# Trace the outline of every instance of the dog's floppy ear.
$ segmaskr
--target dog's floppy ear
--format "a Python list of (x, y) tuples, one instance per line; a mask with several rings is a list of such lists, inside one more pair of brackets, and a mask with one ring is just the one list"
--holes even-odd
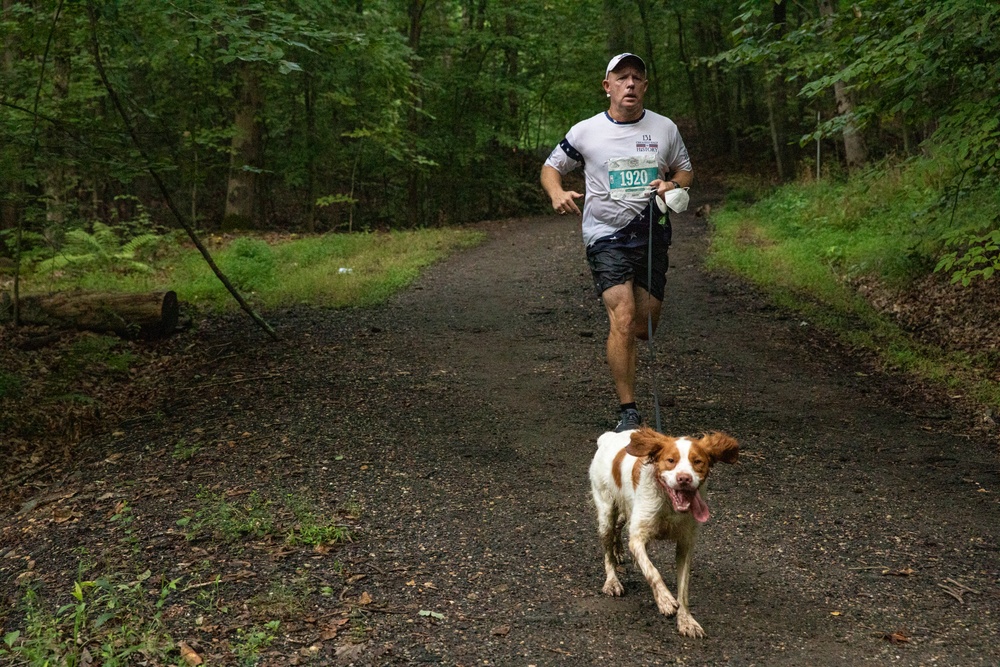
[(638, 458), (644, 458), (657, 452), (662, 446), (662, 436), (651, 429), (647, 427), (642, 427), (631, 434), (629, 443), (625, 450), (628, 454)]
[(700, 444), (709, 454), (712, 459), (712, 463), (719, 461), (731, 464), (737, 462), (739, 451), (739, 445), (736, 439), (724, 433), (718, 432), (712, 432), (701, 439)]

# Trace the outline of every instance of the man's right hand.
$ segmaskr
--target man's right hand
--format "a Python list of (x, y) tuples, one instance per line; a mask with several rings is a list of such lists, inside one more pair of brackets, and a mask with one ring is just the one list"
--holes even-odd
[(562, 188), (562, 176), (557, 170), (545, 164), (541, 170), (541, 183), (544, 189), (549, 196), (554, 210), (561, 215), (571, 212), (580, 216), (581, 212), (574, 199), (583, 198), (583, 194), (573, 191), (567, 191)]
[(563, 190), (552, 195), (551, 197), (553, 209), (561, 215), (568, 213), (574, 213), (581, 216), (581, 211), (574, 199), (582, 198), (584, 195), (574, 191), (567, 191)]

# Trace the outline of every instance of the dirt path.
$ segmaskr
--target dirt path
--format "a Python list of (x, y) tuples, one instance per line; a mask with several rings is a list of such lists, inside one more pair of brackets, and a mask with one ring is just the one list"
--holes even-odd
[[(614, 402), (603, 359), (605, 316), (592, 291), (575, 221), (551, 218), (490, 223), (489, 242), (437, 266), (383, 309), (333, 312), (294, 311), (272, 319), (296, 344), (272, 346), (238, 320), (203, 328), (201, 345), (225, 350), (156, 411), (161, 419), (141, 418), (93, 446), (100, 451), (131, 451), (127, 470), (120, 460), (91, 464), (54, 491), (98, 499), (109, 490), (128, 499), (154, 539), (142, 554), (153, 571), (171, 572), (202, 555), (170, 530), (199, 485), (230, 487), (280, 486), (316, 497), (318, 507), (357, 507), (357, 541), (324, 554), (301, 552), (260, 559), (242, 585), (263, 592), (267, 581), (299, 578), (313, 587), (340, 580), (335, 601), (309, 595), (319, 615), (351, 604), (366, 624), (363, 643), (327, 642), (312, 664), (597, 665), (993, 665), (1000, 663), (1000, 463), (992, 444), (979, 439), (947, 404), (926, 402), (900, 382), (845, 356), (811, 328), (699, 269), (705, 229), (686, 215), (676, 226), (668, 305), (656, 345), (664, 430), (675, 435), (724, 429), (743, 443), (741, 462), (716, 469), (709, 501), (713, 514), (698, 543), (692, 586), (692, 611), (709, 636), (699, 641), (680, 638), (673, 620), (659, 616), (643, 577), (628, 562), (624, 598), (607, 599), (586, 474), (596, 438), (614, 423)], [(76, 546), (100, 541), (103, 518), (96, 512), (67, 523), (43, 523), (15, 546), (14, 554), (31, 555), (38, 570), (66, 568)], [(194, 433), (214, 445), (190, 462), (176, 463), (163, 453)], [(311, 640), (309, 619), (286, 622), (288, 637), (273, 647), (287, 656)], [(650, 554), (673, 588), (672, 547), (658, 546)], [(207, 555), (234, 572), (255, 558), (223, 550)], [(640, 407), (652, 418), (646, 361), (640, 369)], [(211, 655), (210, 639), (191, 630), (197, 648)], [(939, 585), (974, 588), (956, 600)], [(20, 574), (7, 559), (0, 580)]]

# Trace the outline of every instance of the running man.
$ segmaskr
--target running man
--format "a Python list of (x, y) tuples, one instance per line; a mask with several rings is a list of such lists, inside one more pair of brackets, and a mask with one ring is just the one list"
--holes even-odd
[[(653, 194), (662, 194), (672, 189), (690, 187), (694, 177), (688, 153), (674, 121), (644, 108), (643, 99), (648, 85), (645, 62), (635, 54), (625, 53), (613, 57), (607, 65), (603, 87), (609, 99), (609, 110), (574, 125), (550, 155), (541, 170), (541, 183), (557, 213), (582, 215), (582, 230), (588, 261), (598, 293), (608, 312), (607, 361), (620, 405), (616, 431), (634, 430), (643, 422), (635, 400), (637, 340), (648, 340), (648, 317), (652, 319), (653, 333), (657, 327), (664, 295), (670, 238), (669, 216), (653, 227), (653, 251), (649, 258), (650, 215), (659, 217), (659, 210), (652, 203)], [(584, 168), (586, 195), (563, 189), (563, 176), (582, 164)], [(648, 262), (652, 261), (652, 284), (647, 280)], [(582, 213), (575, 201), (584, 197)]]

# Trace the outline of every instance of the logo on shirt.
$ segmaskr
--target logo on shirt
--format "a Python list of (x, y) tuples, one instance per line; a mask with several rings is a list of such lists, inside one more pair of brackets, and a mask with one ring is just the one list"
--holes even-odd
[(636, 145), (636, 151), (641, 153), (644, 152), (650, 152), (655, 153), (658, 149), (658, 142), (652, 139), (651, 135), (642, 135), (641, 139), (637, 140)]

